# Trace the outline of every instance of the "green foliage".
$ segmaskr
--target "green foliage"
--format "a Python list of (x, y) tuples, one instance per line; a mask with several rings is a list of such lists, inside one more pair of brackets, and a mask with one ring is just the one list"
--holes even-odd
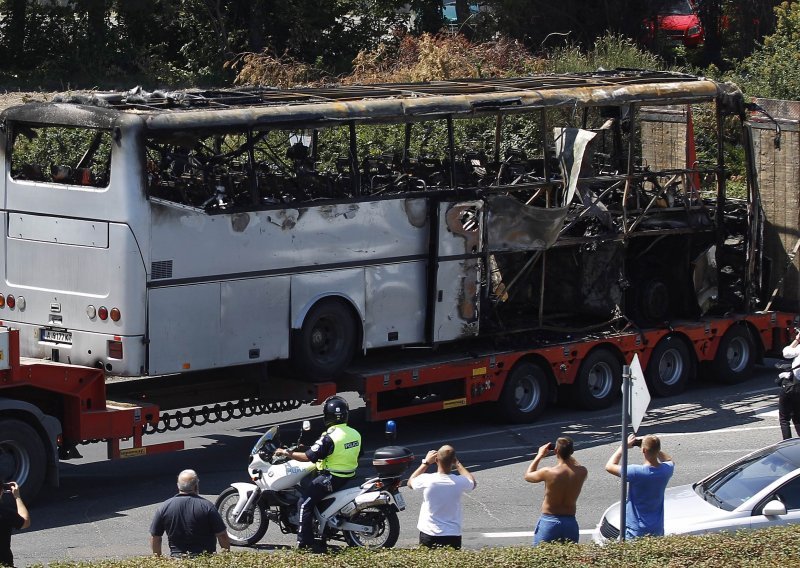
[(790, 525), (766, 530), (715, 535), (645, 538), (621, 544), (613, 543), (601, 548), (595, 545), (546, 544), (535, 547), (493, 548), (457, 551), (450, 549), (431, 550), (415, 549), (376, 551), (349, 549), (340, 552), (317, 555), (292, 551), (281, 551), (268, 553), (244, 552), (225, 553), (188, 560), (137, 558), (92, 562), (50, 562), (49, 568), (181, 568), (185, 567), (222, 568), (236, 567), (305, 568), (427, 568), (431, 566), (450, 566), (462, 568), (529, 568), (572, 568), (580, 566), (592, 566), (598, 568), (617, 568), (621, 566), (633, 566), (644, 568), (717, 568), (721, 566), (753, 567), (776, 566), (796, 566), (800, 551), (800, 526)]
[(649, 52), (643, 50), (631, 40), (622, 36), (613, 34), (608, 34), (597, 39), (594, 44), (592, 49), (587, 51), (583, 50), (577, 45), (556, 48), (547, 56), (546, 71), (556, 73), (592, 71), (599, 69), (633, 68), (661, 70), (667, 67), (659, 57)]
[(776, 31), (764, 39), (763, 46), (742, 62), (731, 77), (740, 84), (748, 95), (795, 100), (800, 99), (800, 2), (784, 2), (774, 10), (777, 18)]
[(60, 166), (72, 169), (80, 167), (89, 169), (93, 178), (101, 185), (107, 184), (111, 152), (111, 134), (106, 131), (78, 128), (54, 127), (23, 128), (15, 136), (11, 155), (12, 159), (11, 168), (12, 176), (31, 179), (38, 181), (54, 181), (62, 183), (72, 183), (76, 180), (56, 179), (51, 176), (50, 166)]

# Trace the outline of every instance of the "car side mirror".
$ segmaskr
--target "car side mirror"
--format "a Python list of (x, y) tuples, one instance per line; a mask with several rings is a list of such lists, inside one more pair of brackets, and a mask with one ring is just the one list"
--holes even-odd
[(764, 507), (761, 513), (766, 516), (779, 516), (786, 515), (787, 511), (785, 505), (780, 501), (775, 499), (768, 502)]

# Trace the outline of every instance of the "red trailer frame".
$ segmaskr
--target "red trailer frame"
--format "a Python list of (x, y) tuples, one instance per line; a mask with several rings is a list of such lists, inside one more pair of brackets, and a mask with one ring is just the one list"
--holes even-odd
[[(668, 327), (640, 330), (632, 327), (618, 332), (606, 332), (506, 349), (476, 348), (451, 352), (425, 350), (420, 358), (410, 350), (392, 351), (387, 359), (366, 359), (339, 381), (311, 384), (269, 376), (269, 400), (287, 400), (293, 397), (317, 403), (338, 391), (357, 391), (366, 402), (366, 420), (379, 421), (489, 402), (499, 403), (503, 416), (512, 422), (533, 422), (558, 396), (574, 397), (580, 406), (590, 409), (606, 408), (617, 400), (622, 367), (638, 355), (652, 394), (666, 396), (680, 392), (703, 364), (723, 382), (736, 382), (748, 377), (754, 363), (792, 341), (800, 316), (776, 311), (672, 323)], [(0, 327), (0, 444), (2, 451), (16, 452), (30, 475), (23, 487), (29, 498), (37, 494), (48, 470), (51, 484), (58, 484), (58, 460), (79, 457), (75, 446), (81, 442), (106, 441), (109, 460), (183, 449), (183, 441), (143, 445), (143, 434), (154, 429), (164, 419), (157, 404), (149, 402), (109, 402), (103, 370), (19, 357), (19, 331)]]

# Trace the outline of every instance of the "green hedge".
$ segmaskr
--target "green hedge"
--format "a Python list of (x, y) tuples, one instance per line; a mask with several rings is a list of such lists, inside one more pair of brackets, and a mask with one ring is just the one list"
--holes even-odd
[(731, 534), (647, 538), (620, 544), (616, 543), (606, 546), (549, 544), (536, 547), (512, 547), (457, 551), (451, 550), (398, 549), (376, 552), (352, 549), (317, 555), (287, 550), (268, 552), (234, 552), (181, 561), (148, 557), (92, 562), (56, 562), (48, 564), (50, 568), (176, 568), (184, 566), (216, 568), (228, 567), (311, 568), (364, 568), (368, 567), (399, 568), (427, 567), (431, 566), (469, 568), (509, 568), (524, 567), (551, 568), (584, 566), (616, 568), (626, 566), (663, 568), (698, 567), (797, 566), (800, 562), (800, 526), (789, 526)]

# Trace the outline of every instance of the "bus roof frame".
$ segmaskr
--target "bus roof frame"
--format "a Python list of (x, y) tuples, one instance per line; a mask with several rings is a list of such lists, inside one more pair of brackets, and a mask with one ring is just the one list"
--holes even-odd
[(744, 96), (735, 85), (686, 74), (671, 72), (621, 69), (613, 71), (506, 78), (481, 79), (289, 89), (285, 90), (267, 87), (252, 87), (236, 90), (195, 90), (147, 93), (138, 88), (127, 92), (95, 93), (56, 97), (53, 102), (35, 102), (8, 108), (0, 116), (0, 121), (12, 120), (29, 123), (106, 128), (140, 122), (144, 130), (154, 133), (176, 130), (221, 130), (354, 122), (414, 122), (450, 116), (476, 116), (501, 113), (530, 112), (536, 108), (577, 108), (639, 104), (684, 104), (717, 101), (726, 113), (743, 114)]

